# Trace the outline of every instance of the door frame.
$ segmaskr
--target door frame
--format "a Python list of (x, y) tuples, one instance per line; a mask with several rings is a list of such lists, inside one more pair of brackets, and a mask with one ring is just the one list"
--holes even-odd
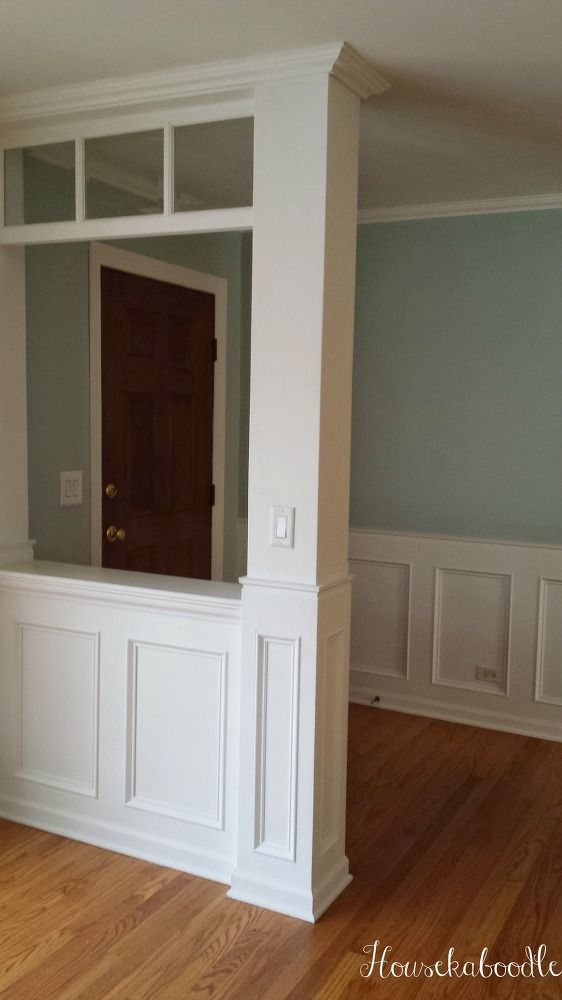
[(215, 487), (215, 504), (212, 510), (212, 537), (211, 580), (223, 580), (225, 483), (227, 300), (227, 280), (222, 278), (102, 243), (91, 243), (89, 251), (90, 271), (90, 487), (91, 525), (91, 565), (102, 566), (102, 389), (101, 366), (101, 267), (106, 266), (124, 272), (212, 294), (215, 299), (215, 337), (217, 341), (217, 359), (214, 365), (213, 440), (213, 480)]

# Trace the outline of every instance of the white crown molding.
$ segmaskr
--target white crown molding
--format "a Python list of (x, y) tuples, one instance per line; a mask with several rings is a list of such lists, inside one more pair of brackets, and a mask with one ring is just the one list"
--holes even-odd
[(518, 196), (489, 199), (462, 201), (365, 209), (360, 209), (358, 215), (358, 224), (364, 224), (386, 222), (394, 222), (458, 216), (493, 214), (528, 211), (562, 209), (562, 193), (540, 195)]
[(374, 68), (371, 64), (357, 53), (349, 44), (344, 42), (338, 57), (331, 70), (333, 76), (342, 82), (358, 96), (364, 100), (383, 93), (390, 89), (390, 85)]
[(154, 108), (162, 105), (184, 103), (194, 99), (227, 93), (245, 94), (262, 82), (331, 73), (361, 97), (365, 98), (387, 90), (389, 86), (364, 59), (347, 44), (340, 43), (240, 59), (195, 65), (119, 78), (109, 78), (17, 94), (0, 99), (0, 124), (82, 114), (114, 113), (128, 110)]

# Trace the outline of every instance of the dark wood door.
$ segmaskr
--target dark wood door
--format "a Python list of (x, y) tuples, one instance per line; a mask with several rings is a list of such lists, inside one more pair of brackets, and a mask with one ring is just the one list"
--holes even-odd
[[(213, 390), (215, 349), (214, 326), (214, 299), (212, 295), (102, 267), (101, 271), (102, 389), (103, 563), (107, 567), (209, 579), (211, 574)], [(112, 541), (108, 540), (107, 531), (113, 528), (120, 534)]]

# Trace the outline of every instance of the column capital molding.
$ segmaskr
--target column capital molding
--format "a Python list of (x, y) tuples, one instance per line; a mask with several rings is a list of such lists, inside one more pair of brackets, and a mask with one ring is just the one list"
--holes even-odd
[(335, 579), (319, 584), (309, 584), (297, 581), (265, 579), (261, 578), (254, 578), (246, 576), (239, 578), (239, 582), (243, 587), (247, 587), (271, 589), (279, 591), (290, 591), (318, 595), (322, 594), (326, 592), (350, 586), (354, 578), (351, 574)]

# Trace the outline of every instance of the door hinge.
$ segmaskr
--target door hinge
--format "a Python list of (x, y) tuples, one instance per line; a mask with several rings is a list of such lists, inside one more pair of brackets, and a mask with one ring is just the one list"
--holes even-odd
[(213, 360), (215, 363), (218, 359), (218, 341), (215, 337), (213, 340)]
[(215, 484), (211, 484), (210, 491), (210, 506), (214, 507), (215, 503)]

